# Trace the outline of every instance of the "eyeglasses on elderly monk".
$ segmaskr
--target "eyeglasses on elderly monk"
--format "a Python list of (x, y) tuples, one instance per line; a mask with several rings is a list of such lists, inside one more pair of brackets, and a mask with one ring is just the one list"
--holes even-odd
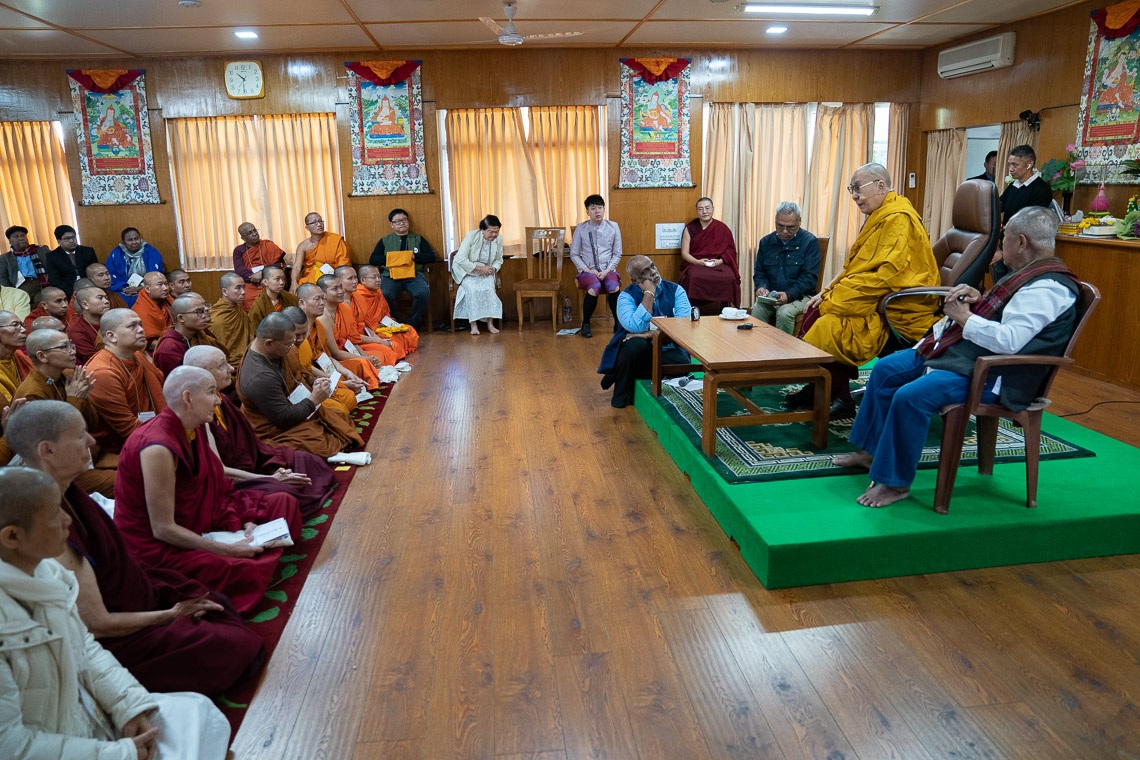
[(853, 196), (859, 194), (862, 189), (868, 185), (881, 181), (882, 180), (874, 179), (867, 182), (863, 183), (859, 185), (852, 184), (846, 188), (849, 193)]

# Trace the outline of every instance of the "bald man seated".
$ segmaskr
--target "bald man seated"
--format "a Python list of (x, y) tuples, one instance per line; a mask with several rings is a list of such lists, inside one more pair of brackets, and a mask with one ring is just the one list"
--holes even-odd
[(173, 326), (173, 316), (171, 311), (170, 288), (165, 274), (161, 272), (148, 272), (143, 278), (143, 284), (132, 308), (140, 317), (148, 343), (148, 350), (152, 350), (157, 340), (165, 331)]
[(266, 266), (262, 272), (262, 280), (263, 288), (251, 304), (249, 308), (249, 317), (251, 329), (255, 330), (260, 322), (267, 314), (279, 312), (288, 306), (297, 305), (297, 298), (293, 293), (285, 289), (286, 280), (284, 270), (276, 266)]
[(109, 300), (112, 308), (130, 308), (125, 299), (117, 292), (111, 289), (112, 279), (112, 275), (105, 265), (101, 263), (95, 263), (88, 266), (85, 272), (86, 276), (94, 286), (104, 289), (108, 295)]
[[(329, 379), (316, 379), (310, 392), (306, 393), (300, 378), (288, 370), (284, 357), (295, 347), (296, 331), (293, 320), (282, 314), (269, 314), (260, 324), (239, 371), (238, 391), (243, 410), (260, 439), (270, 444), (283, 445), (310, 452), (322, 457), (328, 457), (347, 449), (364, 445), (353, 424), (322, 406), (329, 397)], [(289, 397), (300, 387), (298, 394), (304, 396), (294, 401)]]
[(0, 311), (0, 407), (9, 405), (16, 399), (15, 392), (17, 388), (32, 370), (32, 363), (24, 350), (27, 334), (22, 321), (15, 313), (8, 311)]
[(104, 345), (85, 365), (95, 378), (89, 397), (98, 411), (103, 423), (101, 428), (92, 432), (103, 451), (118, 453), (126, 439), (139, 425), (151, 419), (166, 407), (162, 392), (163, 374), (144, 353), (146, 341), (140, 317), (130, 309), (111, 309), (100, 319), (100, 332)]
[[(249, 318), (245, 306), (247, 289), (253, 287), (246, 284), (241, 275), (234, 272), (227, 272), (220, 277), (221, 296), (211, 307), (210, 320), (211, 329), (221, 348), (225, 351), (228, 362), (234, 366), (238, 366), (253, 336)], [(260, 283), (261, 275), (260, 269), (257, 275)]]
[[(299, 540), (301, 524), (297, 500), (288, 494), (235, 489), (215, 451), (209, 427), (217, 402), (217, 387), (213, 376), (202, 368), (182, 366), (173, 370), (162, 386), (166, 408), (131, 434), (122, 450), (116, 483), (114, 520), (129, 548), (144, 562), (152, 566), (173, 569), (230, 598), (237, 612), (247, 614), (258, 605), (277, 567), (282, 548), (266, 548), (252, 545), (248, 538), (257, 525), (284, 517), (292, 537)], [(217, 531), (244, 531), (248, 539), (234, 543), (219, 542), (203, 535)]]
[(418, 348), (419, 336), (414, 327), (397, 322), (391, 318), (391, 309), (381, 289), (381, 277), (379, 268), (370, 264), (359, 267), (359, 274), (352, 267), (338, 267), (334, 273), (341, 281), (346, 294), (346, 300), (351, 306), (357, 322), (357, 328), (363, 335), (388, 340), (400, 360)]
[(44, 316), (51, 316), (61, 320), (66, 318), (68, 303), (67, 294), (60, 288), (49, 286), (41, 289), (36, 298), (36, 305), (24, 320), (25, 327), (30, 334), (32, 330), (31, 324), (37, 319)]
[(193, 284), (189, 273), (182, 269), (174, 269), (167, 276), (169, 287), (169, 297), (172, 301), (177, 298), (193, 292)]
[(81, 364), (86, 364), (103, 345), (99, 329), (100, 319), (112, 308), (106, 291), (96, 286), (79, 287), (77, 282), (77, 289), (73, 298), (74, 305), (78, 313), (78, 318), (68, 324), (67, 333), (76, 348), (76, 359)]
[(169, 374), (174, 368), (182, 364), (184, 355), (190, 347), (202, 345), (216, 347), (221, 346), (210, 330), (211, 318), (211, 310), (203, 297), (196, 293), (191, 292), (174, 299), (171, 308), (173, 326), (161, 335), (155, 345), (153, 357), (155, 365), (165, 374)]
[(57, 560), (75, 574), (79, 587), (77, 603), (81, 619), (90, 631), (147, 689), (159, 691), (191, 691), (209, 695), (218, 694), (258, 671), (265, 655), (261, 637), (245, 625), (227, 598), (173, 570), (147, 567), (131, 553), (111, 519), (79, 483), (87, 471), (83, 446), (93, 444), (81, 413), (68, 404), (57, 401), (40, 401), (23, 408), (11, 417), (7, 433), (11, 444), (27, 466), (45, 472), (57, 483), (62, 494), (60, 507), (71, 519), (66, 547)]

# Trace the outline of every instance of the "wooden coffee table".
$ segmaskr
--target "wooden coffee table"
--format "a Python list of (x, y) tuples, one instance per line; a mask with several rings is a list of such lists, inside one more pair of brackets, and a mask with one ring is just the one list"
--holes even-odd
[[(831, 355), (750, 316), (740, 321), (723, 320), (714, 315), (694, 322), (686, 318), (653, 318), (652, 322), (658, 329), (654, 334), (653, 365), (653, 394), (660, 396), (663, 371), (676, 372), (695, 365), (662, 366), (661, 345), (672, 342), (683, 348), (699, 362), (704, 372), (702, 432), (702, 450), (708, 457), (715, 454), (716, 428), (795, 422), (813, 422), (812, 442), (818, 448), (827, 447), (830, 395), (830, 374), (823, 365), (834, 360)], [(781, 385), (791, 383), (810, 383), (815, 386), (814, 405), (812, 410), (766, 413), (737, 389), (741, 386)], [(747, 414), (719, 417), (716, 408), (717, 391), (722, 388), (746, 410)], [(743, 323), (753, 324), (751, 331), (737, 329)]]

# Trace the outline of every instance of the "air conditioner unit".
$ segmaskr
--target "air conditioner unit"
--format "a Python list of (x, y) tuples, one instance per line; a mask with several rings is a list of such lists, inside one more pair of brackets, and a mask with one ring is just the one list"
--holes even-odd
[(996, 36), (968, 43), (941, 51), (938, 57), (938, 75), (944, 79), (953, 78), (990, 70), (1008, 67), (1013, 64), (1014, 58), (1015, 32), (1008, 32)]

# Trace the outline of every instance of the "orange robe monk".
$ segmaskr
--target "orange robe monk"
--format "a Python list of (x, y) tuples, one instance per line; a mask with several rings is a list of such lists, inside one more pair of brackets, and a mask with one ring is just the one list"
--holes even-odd
[(394, 365), (400, 360), (394, 349), (377, 343), (363, 343), (361, 332), (358, 328), (355, 314), (350, 306), (344, 303), (338, 303), (335, 317), (334, 328), (334, 338), (340, 348), (344, 349), (347, 341), (351, 341), (356, 348), (378, 358), (382, 365)]
[(318, 243), (311, 249), (305, 253), (296, 284), (315, 283), (323, 273), (320, 268), (324, 263), (333, 269), (339, 266), (351, 265), (348, 253), (347, 245), (343, 237), (336, 233), (330, 232), (325, 232)]
[(140, 317), (148, 343), (152, 345), (164, 332), (173, 326), (171, 303), (168, 298), (156, 303), (144, 289), (139, 291), (136, 301), (132, 308)]
[(282, 311), (286, 307), (297, 305), (297, 297), (289, 291), (281, 291), (277, 304), (272, 303), (268, 294), (263, 289), (254, 300), (250, 307), (248, 317), (251, 331), (255, 332), (262, 319), (269, 314)]
[[(254, 336), (248, 315), (244, 309), (220, 298), (211, 306), (210, 319), (210, 329), (227, 355), (227, 360), (232, 366), (237, 367)], [(247, 294), (251, 286), (246, 284)]]
[(269, 266), (285, 267), (285, 255), (281, 248), (271, 240), (261, 239), (258, 243), (252, 246), (244, 243), (234, 249), (233, 255), (235, 267), (234, 271), (243, 277), (247, 284), (245, 291), (245, 306), (246, 312), (250, 309), (253, 302), (265, 287), (262, 283), (254, 283), (250, 280), (255, 268)]
[(41, 304), (30, 311), (28, 315), (24, 320), (25, 330), (30, 333), (32, 330), (32, 325), (35, 320), (41, 317), (49, 316), (44, 309), (43, 305)]
[[(352, 358), (343, 360), (338, 360), (344, 367), (358, 376), (370, 391), (379, 388), (378, 372), (368, 359), (360, 358)], [(319, 323), (315, 322), (311, 325), (307, 342), (311, 348), (314, 361), (322, 355), (328, 353), (328, 346), (325, 331)]]
[(374, 291), (359, 284), (352, 295), (352, 308), (356, 317), (359, 332), (363, 333), (369, 327), (381, 337), (390, 340), (400, 360), (418, 348), (419, 338), (418, 332), (409, 325), (402, 325), (397, 328), (386, 328), (381, 325), (381, 319), (390, 316), (390, 308), (382, 292), (378, 289)]
[[(291, 371), (296, 374), (307, 388), (312, 389), (314, 378), (313, 369), (315, 358), (308, 338), (297, 346), (286, 356), (285, 361)], [(324, 401), (323, 405), (331, 410), (348, 418), (357, 405), (356, 397), (354, 393), (342, 384), (338, 384), (330, 398)]]
[[(81, 318), (79, 314), (79, 308), (74, 293), (70, 299), (65, 319), (67, 327)], [(104, 290), (110, 303), (110, 309), (121, 308), (128, 308), (125, 302), (119, 294), (113, 291)]]
[(164, 376), (142, 352), (137, 352), (132, 361), (123, 361), (103, 348), (87, 362), (86, 368), (97, 376), (88, 398), (99, 412), (104, 423), (99, 430), (90, 431), (103, 450), (118, 453), (126, 439), (141, 423), (139, 417), (140, 413), (158, 413), (167, 407), (162, 392)]
[(17, 389), (33, 370), (31, 359), (22, 351), (15, 351), (11, 358), (0, 360), (0, 408), (7, 406), (17, 397), (15, 394)]

